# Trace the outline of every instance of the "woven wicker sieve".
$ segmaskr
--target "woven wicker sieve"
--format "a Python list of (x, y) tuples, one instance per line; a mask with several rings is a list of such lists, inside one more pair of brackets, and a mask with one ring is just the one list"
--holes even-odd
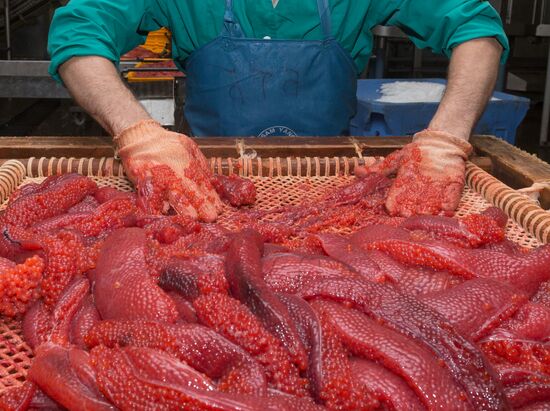
[[(306, 199), (314, 199), (330, 189), (349, 182), (355, 167), (363, 163), (365, 159), (344, 157), (260, 158), (245, 155), (242, 159), (214, 158), (209, 161), (213, 172), (224, 174), (236, 173), (251, 178), (257, 186), (258, 194), (257, 208), (270, 209), (289, 204), (297, 204)], [(550, 241), (550, 214), (474, 165), (467, 164), (467, 182), (457, 214), (461, 216), (482, 211), (492, 203), (501, 208), (512, 218), (507, 227), (507, 237), (525, 247), (531, 248)], [(21, 185), (41, 181), (49, 175), (71, 172), (77, 172), (91, 177), (101, 186), (112, 186), (124, 191), (132, 191), (132, 184), (125, 178), (121, 164), (113, 158), (32, 158), (25, 161), (11, 160), (0, 166), (0, 210), (12, 193)], [(8, 387), (22, 384), (32, 360), (32, 351), (22, 340), (20, 322), (0, 319), (0, 393)], [(231, 214), (231, 208), (226, 208), (226, 215)], [(225, 220), (222, 215), (221, 224)]]

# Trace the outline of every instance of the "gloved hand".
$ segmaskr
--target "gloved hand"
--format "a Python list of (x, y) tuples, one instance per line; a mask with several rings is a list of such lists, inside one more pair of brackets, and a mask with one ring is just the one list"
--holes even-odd
[(398, 173), (389, 193), (386, 202), (386, 209), (393, 215), (400, 215), (406, 217), (417, 214), (439, 214), (452, 215), (458, 206), (464, 185), (465, 175), (465, 162), (472, 151), (472, 147), (467, 141), (445, 132), (429, 130), (425, 130), (415, 135), (412, 142), (401, 150), (391, 154), (381, 163), (368, 167), (368, 171), (381, 173), (387, 175)]
[(205, 158), (196, 144), (187, 136), (166, 130), (154, 120), (144, 120), (133, 125), (122, 132), (114, 138), (121, 159), (128, 177), (135, 184), (138, 194), (139, 204), (147, 213), (154, 214), (167, 213), (171, 206), (178, 214), (185, 215), (208, 222), (214, 221), (221, 210), (221, 202), (210, 181), (211, 175)]

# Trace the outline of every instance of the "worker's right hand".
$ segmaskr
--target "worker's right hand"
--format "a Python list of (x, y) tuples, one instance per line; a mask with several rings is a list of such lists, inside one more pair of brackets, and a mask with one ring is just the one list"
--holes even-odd
[(166, 130), (154, 120), (145, 120), (132, 125), (113, 138), (116, 144), (127, 175), (136, 187), (140, 206), (146, 212), (152, 214), (167, 213), (171, 206), (177, 213), (207, 222), (215, 221), (221, 209), (221, 201), (210, 182), (211, 176), (206, 159), (196, 144), (187, 136)]

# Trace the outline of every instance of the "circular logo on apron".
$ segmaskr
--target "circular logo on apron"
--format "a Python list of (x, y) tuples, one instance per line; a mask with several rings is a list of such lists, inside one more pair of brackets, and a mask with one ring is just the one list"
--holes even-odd
[(297, 136), (297, 135), (295, 131), (285, 126), (274, 126), (267, 128), (261, 132), (258, 136), (259, 137), (280, 136)]

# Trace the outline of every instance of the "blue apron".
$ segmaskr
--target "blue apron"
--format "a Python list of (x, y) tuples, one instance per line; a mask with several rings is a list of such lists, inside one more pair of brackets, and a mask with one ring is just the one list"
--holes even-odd
[(249, 39), (245, 37), (234, 15), (232, 0), (226, 0), (224, 23), (221, 35), (191, 54), (184, 64), (187, 77), (185, 112), (186, 118), (194, 136), (282, 136), (286, 135), (329, 136), (349, 134), (349, 124), (356, 111), (357, 70), (350, 56), (331, 34), (331, 18), (328, 0), (317, 0), (324, 40), (319, 41), (303, 40)]

